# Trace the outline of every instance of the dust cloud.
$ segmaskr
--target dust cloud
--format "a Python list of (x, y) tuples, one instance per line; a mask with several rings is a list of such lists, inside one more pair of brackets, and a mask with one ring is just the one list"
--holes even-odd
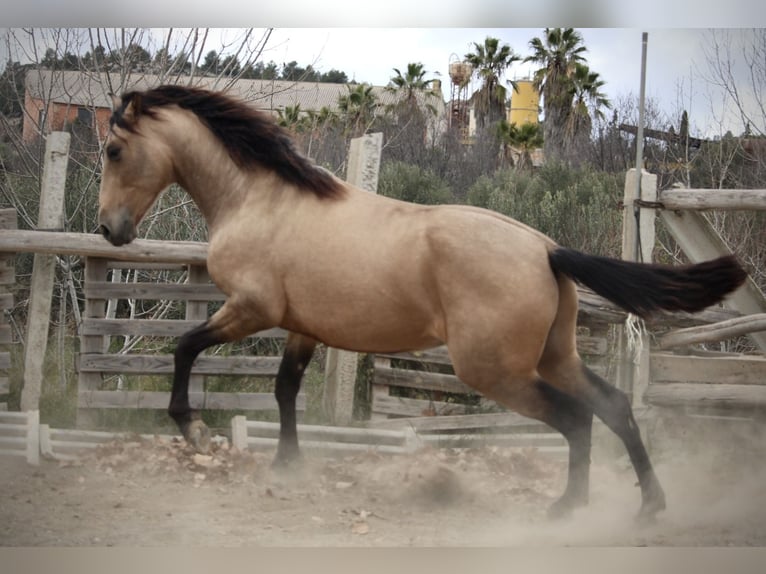
[(67, 464), (44, 460), (40, 467), (30, 467), (20, 459), (0, 460), (0, 487), (4, 494), (0, 510), (0, 546), (172, 546), (235, 547), (254, 546), (421, 547), (766, 546), (766, 439), (763, 422), (681, 417), (660, 421), (646, 431), (657, 474), (666, 492), (668, 507), (651, 526), (638, 527), (634, 519), (640, 505), (640, 493), (623, 448), (608, 434), (595, 433), (589, 505), (563, 521), (548, 521), (545, 510), (562, 492), (566, 482), (567, 460), (530, 449), (487, 447), (464, 449), (425, 449), (409, 455), (385, 455), (373, 452), (342, 456), (327, 456), (305, 450), (302, 465), (279, 473), (271, 467), (272, 451), (239, 453), (224, 446), (207, 458), (193, 455), (181, 441), (122, 442), (108, 445)]

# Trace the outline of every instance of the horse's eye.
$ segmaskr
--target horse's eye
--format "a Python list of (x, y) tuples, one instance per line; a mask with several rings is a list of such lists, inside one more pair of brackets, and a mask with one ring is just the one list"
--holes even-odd
[(116, 161), (120, 159), (121, 149), (118, 145), (109, 145), (106, 150), (107, 155), (108, 159), (112, 161)]

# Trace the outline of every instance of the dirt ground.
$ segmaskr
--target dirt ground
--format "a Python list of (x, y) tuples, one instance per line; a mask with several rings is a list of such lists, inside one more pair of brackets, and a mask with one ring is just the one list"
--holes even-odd
[(761, 455), (741, 454), (735, 448), (689, 449), (685, 456), (659, 454), (654, 462), (667, 494), (668, 508), (653, 526), (637, 527), (632, 520), (641, 500), (626, 458), (594, 454), (591, 484), (591, 504), (563, 522), (549, 522), (544, 510), (563, 491), (567, 462), (533, 450), (487, 447), (459, 451), (428, 449), (409, 455), (384, 455), (368, 452), (351, 456), (322, 456), (305, 451), (302, 467), (287, 472), (271, 470), (272, 452), (237, 453), (220, 443), (210, 456), (194, 455), (181, 441), (153, 440), (112, 442), (71, 462), (44, 461), (36, 468), (17, 458), (0, 457), (0, 546), (88, 547), (184, 546), (229, 547), (262, 546), (400, 547), (467, 546), (766, 546), (766, 462)]

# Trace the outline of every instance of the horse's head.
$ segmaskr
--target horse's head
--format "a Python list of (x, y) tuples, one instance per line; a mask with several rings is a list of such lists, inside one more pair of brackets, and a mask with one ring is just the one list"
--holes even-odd
[(163, 190), (174, 181), (173, 165), (169, 147), (163, 141), (159, 127), (160, 120), (156, 111), (142, 106), (141, 93), (132, 93), (119, 98), (113, 96), (113, 112), (110, 122), (110, 130), (106, 141), (101, 183), (99, 194), (99, 229), (106, 239), (116, 247), (130, 242), (137, 236), (136, 228)]

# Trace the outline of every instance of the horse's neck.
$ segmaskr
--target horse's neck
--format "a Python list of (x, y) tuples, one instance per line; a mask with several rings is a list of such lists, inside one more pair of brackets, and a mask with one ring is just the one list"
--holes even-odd
[(193, 137), (179, 138), (172, 144), (178, 182), (189, 194), (199, 209), (210, 227), (214, 226), (224, 210), (236, 210), (241, 206), (251, 176), (236, 166), (223, 146), (219, 143), (207, 132)]

